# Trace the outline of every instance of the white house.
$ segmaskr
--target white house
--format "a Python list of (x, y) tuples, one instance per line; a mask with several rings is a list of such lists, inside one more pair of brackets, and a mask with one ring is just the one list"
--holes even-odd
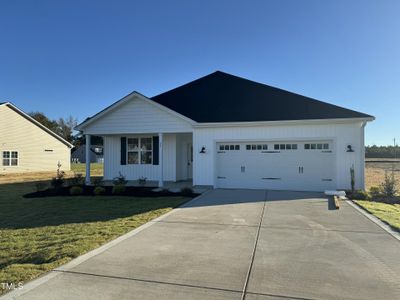
[(157, 181), (161, 187), (164, 181), (193, 180), (193, 185), (208, 185), (219, 188), (282, 189), (308, 191), (322, 191), (328, 189), (349, 189), (351, 182), (350, 168), (354, 168), (356, 189), (364, 189), (364, 129), (367, 122), (372, 121), (374, 117), (252, 81), (218, 71), (150, 99), (137, 92), (131, 93), (77, 126), (86, 136), (88, 146), (91, 134), (104, 137), (104, 179), (109, 180), (121, 173), (129, 180), (136, 180), (141, 177)]
[(70, 153), (73, 145), (68, 142), (38, 122), (18, 108), (10, 102), (0, 103), (0, 153), (1, 157), (0, 168), (0, 174), (45, 171), (55, 171), (60, 161), (62, 170), (70, 170)]

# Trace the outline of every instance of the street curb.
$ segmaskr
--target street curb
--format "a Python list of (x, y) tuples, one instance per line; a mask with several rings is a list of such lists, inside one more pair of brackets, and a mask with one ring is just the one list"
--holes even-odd
[(387, 232), (400, 242), (400, 233), (397, 232), (392, 229), (389, 225), (385, 223), (375, 216), (370, 213), (366, 210), (362, 208), (351, 200), (346, 200), (347, 203), (363, 215), (370, 220)]
[(49, 271), (43, 275), (29, 282), (23, 286), (23, 288), (11, 291), (0, 297), (1, 300), (11, 300), (21, 296), (43, 284), (61, 274), (63, 273), (59, 271), (67, 271), (86, 261), (91, 258), (100, 254), (120, 243), (137, 234), (162, 220), (168, 216), (180, 210), (189, 206), (189, 204), (200, 199), (212, 190), (207, 190), (202, 194), (188, 201), (166, 213), (142, 225), (123, 235), (118, 237), (111, 241), (101, 246), (82, 255), (77, 257), (69, 262), (54, 269)]

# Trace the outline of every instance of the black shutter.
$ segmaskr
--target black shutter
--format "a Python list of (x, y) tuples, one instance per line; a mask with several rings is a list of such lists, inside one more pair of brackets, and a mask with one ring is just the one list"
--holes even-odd
[(153, 165), (159, 165), (159, 137), (157, 136), (153, 136)]
[(120, 154), (121, 159), (120, 161), (121, 165), (126, 165), (126, 158), (127, 154), (126, 149), (126, 137), (121, 137), (121, 156)]

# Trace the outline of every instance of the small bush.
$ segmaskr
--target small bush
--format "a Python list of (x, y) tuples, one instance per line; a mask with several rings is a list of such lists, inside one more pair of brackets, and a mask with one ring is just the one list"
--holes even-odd
[(55, 178), (52, 178), (51, 182), (51, 186), (56, 189), (57, 189), (63, 186), (63, 185), (65, 181), (63, 178), (57, 177), (53, 177)]
[(60, 169), (61, 167), (61, 165), (59, 161), (57, 165), (56, 177), (52, 178), (51, 182), (51, 186), (56, 189), (62, 187), (65, 181), (64, 176), (65, 178), (65, 172)]
[(98, 177), (94, 178), (92, 182), (94, 183), (92, 184), (96, 187), (102, 186), (103, 185), (103, 181), (101, 177)]
[(118, 195), (123, 194), (126, 190), (126, 186), (121, 184), (119, 185), (117, 184), (116, 186), (115, 184), (112, 190), (112, 194)]
[(184, 196), (191, 196), (193, 193), (193, 189), (189, 187), (183, 187), (180, 191), (180, 193)]
[(47, 183), (42, 182), (38, 182), (35, 184), (36, 190), (37, 191), (44, 191), (47, 187)]
[(358, 190), (351, 193), (351, 199), (358, 200), (367, 200), (368, 198), (368, 193), (362, 190)]
[(70, 184), (74, 186), (83, 185), (85, 180), (85, 179), (81, 173), (75, 173), (73, 178), (70, 179)]
[(106, 193), (106, 189), (104, 187), (100, 186), (96, 186), (93, 191), (94, 195), (98, 196), (100, 195), (104, 195)]
[(128, 181), (127, 181), (125, 176), (120, 172), (119, 171), (119, 176), (113, 178), (113, 184), (116, 185), (126, 185)]
[(383, 197), (382, 196), (382, 191), (380, 187), (376, 186), (372, 186), (371, 188), (370, 186), (369, 193), (370, 197), (373, 201), (375, 199)]
[(70, 195), (81, 195), (83, 192), (83, 188), (80, 186), (72, 186), (69, 191), (70, 193)]
[(396, 180), (394, 176), (394, 172), (391, 172), (390, 176), (386, 171), (384, 180), (381, 184), (381, 190), (384, 196), (390, 198), (394, 197), (397, 192), (396, 185)]
[(142, 177), (139, 178), (138, 181), (139, 186), (144, 187), (146, 185), (147, 179), (147, 178), (142, 176)]

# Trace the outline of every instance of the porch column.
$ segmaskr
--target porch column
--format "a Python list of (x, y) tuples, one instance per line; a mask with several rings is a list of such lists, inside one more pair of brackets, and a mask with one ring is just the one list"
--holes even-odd
[(86, 137), (85, 152), (86, 169), (86, 173), (85, 182), (88, 186), (91, 183), (90, 178), (90, 147), (91, 142), (90, 135), (86, 134), (85, 137)]
[(164, 186), (163, 177), (163, 133), (160, 133), (158, 134), (159, 138), (159, 146), (158, 144), (159, 150), (159, 170), (160, 174), (159, 175), (159, 181), (158, 185), (159, 187), (163, 187)]

